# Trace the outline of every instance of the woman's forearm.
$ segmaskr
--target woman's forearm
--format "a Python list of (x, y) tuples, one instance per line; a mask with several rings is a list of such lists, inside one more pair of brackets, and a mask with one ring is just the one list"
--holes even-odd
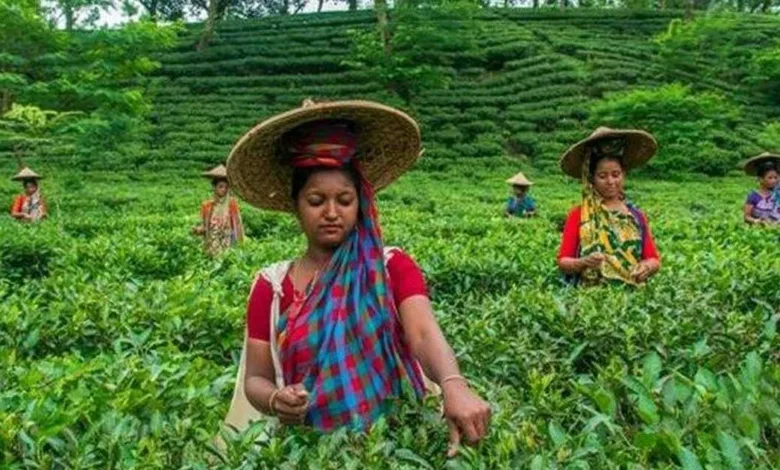
[(410, 345), (413, 354), (422, 367), (426, 375), (435, 382), (440, 385), (443, 380), (448, 377), (461, 374), (454, 352), (447, 342), (438, 325), (429, 328), (417, 335)]
[(761, 222), (761, 220), (757, 218), (753, 217), (754, 206), (750, 204), (746, 204), (743, 209), (744, 217), (744, 221), (749, 224), (756, 224)]
[(645, 261), (649, 262), (648, 263), (650, 267), (653, 274), (657, 273), (660, 269), (661, 265), (660, 259), (658, 258), (651, 258)]
[(243, 379), (244, 381), (244, 392), (251, 405), (256, 409), (267, 414), (274, 414), (275, 410), (270, 409), (270, 405), (269, 400), (274, 392), (277, 391), (276, 380), (276, 374), (271, 351), (270, 342), (248, 338), (246, 342), (246, 367)]
[(244, 389), (247, 399), (253, 407), (267, 414), (271, 414), (274, 412), (269, 407), (269, 399), (273, 393), (277, 388), (275, 384), (270, 380), (261, 376), (254, 376), (246, 375), (245, 378)]
[(559, 259), (558, 262), (559, 269), (566, 274), (578, 274), (582, 272), (585, 267), (580, 258), (565, 257)]

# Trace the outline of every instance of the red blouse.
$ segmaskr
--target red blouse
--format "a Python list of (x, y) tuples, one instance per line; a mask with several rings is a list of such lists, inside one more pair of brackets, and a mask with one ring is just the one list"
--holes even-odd
[[(558, 258), (577, 258), (579, 255), (579, 230), (581, 219), (581, 208), (578, 206), (570, 212), (565, 223)], [(645, 214), (640, 211), (638, 212), (646, 228), (642, 250), (642, 260), (653, 259), (660, 259), (660, 257)]]
[[(395, 250), (390, 256), (387, 264), (388, 280), (397, 309), (404, 300), (416, 295), (428, 296), (428, 289), (421, 270), (411, 257), (401, 250)], [(270, 323), (271, 305), (273, 297), (273, 289), (270, 283), (260, 276), (255, 283), (250, 296), (247, 309), (247, 324), (248, 336), (253, 339), (265, 341), (270, 341)], [(280, 301), (280, 312), (285, 312), (294, 301), (295, 295), (293, 284), (288, 274), (284, 279), (282, 285), (283, 292)]]

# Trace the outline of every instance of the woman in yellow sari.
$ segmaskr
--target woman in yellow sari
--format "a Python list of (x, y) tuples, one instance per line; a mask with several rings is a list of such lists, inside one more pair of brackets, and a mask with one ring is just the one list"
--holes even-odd
[(623, 188), (625, 175), (628, 170), (644, 165), (656, 152), (657, 144), (654, 138), (646, 132), (637, 130), (617, 130), (603, 127), (598, 129), (589, 137), (570, 148), (561, 158), (561, 167), (566, 174), (582, 181), (582, 203), (571, 211), (565, 224), (558, 260), (558, 265), (562, 272), (577, 282), (586, 285), (614, 282), (635, 285), (643, 283), (660, 270), (660, 258), (646, 216), (626, 198)]
[(236, 200), (230, 196), (226, 169), (224, 165), (220, 165), (207, 172), (203, 172), (203, 176), (212, 179), (213, 194), (212, 198), (203, 202), (201, 209), (201, 223), (193, 229), (193, 233), (204, 237), (204, 248), (207, 254), (214, 256), (242, 241), (244, 237), (244, 230), (238, 204)]

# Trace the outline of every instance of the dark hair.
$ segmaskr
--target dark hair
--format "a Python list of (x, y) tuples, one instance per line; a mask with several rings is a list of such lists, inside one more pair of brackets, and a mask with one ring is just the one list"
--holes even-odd
[(625, 169), (625, 164), (624, 160), (625, 150), (627, 146), (627, 139), (620, 137), (607, 137), (592, 142), (589, 146), (589, 173), (592, 178), (595, 174), (599, 162), (603, 160), (609, 160), (617, 162), (624, 171)]
[(625, 165), (622, 157), (614, 155), (596, 154), (592, 154), (589, 164), (589, 174), (591, 179), (595, 176), (596, 170), (598, 163), (604, 160), (608, 160), (617, 162), (620, 165), (621, 169), (625, 170)]
[(757, 168), (757, 174), (759, 178), (763, 178), (766, 174), (773, 170), (778, 172), (778, 168), (776, 163), (772, 161), (767, 161), (761, 163)]
[(26, 179), (22, 180), (23, 187), (26, 187), (29, 183), (35, 184), (36, 188), (39, 184), (38, 185), (38, 180), (33, 178), (29, 178), (31, 179)]
[(221, 182), (229, 183), (227, 178), (216, 177), (218, 178), (212, 178), (212, 183), (211, 181), (212, 187), (215, 187)]
[(360, 176), (356, 168), (352, 165), (346, 165), (339, 168), (321, 166), (298, 168), (293, 169), (291, 189), (291, 196), (294, 203), (296, 202), (301, 191), (308, 181), (310, 177), (319, 172), (336, 170), (341, 172), (348, 177), (355, 187), (356, 191), (360, 193)]

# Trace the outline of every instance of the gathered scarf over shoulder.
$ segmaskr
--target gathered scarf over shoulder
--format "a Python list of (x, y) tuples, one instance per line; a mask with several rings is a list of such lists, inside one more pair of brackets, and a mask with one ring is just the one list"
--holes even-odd
[(37, 221), (42, 219), (46, 214), (45, 204), (39, 190), (36, 190), (33, 194), (28, 196), (26, 195), (23, 196), (23, 202), (21, 210), (23, 213), (29, 215), (32, 221)]
[(780, 222), (780, 182), (773, 187), (771, 199), (774, 205), (774, 213), (776, 216), (776, 220)]
[(584, 257), (594, 253), (603, 253), (607, 260), (597, 269), (586, 269), (581, 276), (581, 282), (586, 285), (598, 284), (604, 281), (617, 281), (632, 285), (638, 285), (631, 275), (634, 267), (641, 261), (644, 232), (644, 223), (638, 210), (631, 202), (625, 202), (629, 210), (628, 214), (605, 207), (602, 196), (592, 186), (589, 165), (589, 158), (586, 158), (583, 167), (581, 218), (579, 230), (580, 242), (580, 256)]

